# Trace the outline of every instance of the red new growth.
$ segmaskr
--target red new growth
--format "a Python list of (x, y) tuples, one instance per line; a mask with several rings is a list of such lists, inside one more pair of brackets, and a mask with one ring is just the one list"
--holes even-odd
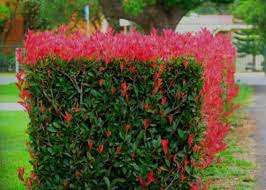
[(104, 149), (104, 145), (102, 144), (97, 147), (97, 151), (98, 153), (102, 153)]
[(124, 83), (121, 83), (121, 94), (122, 96), (126, 96), (128, 88), (128, 87), (126, 82), (122, 82)]
[(112, 132), (108, 129), (105, 134), (106, 134), (106, 137), (109, 138), (111, 136)]
[(157, 179), (154, 178), (154, 173), (151, 171), (150, 170), (147, 174), (147, 179), (143, 178), (145, 177), (139, 176), (138, 175), (137, 179), (139, 183), (142, 188), (146, 188)]
[(67, 123), (71, 122), (73, 118), (72, 114), (71, 114), (67, 112), (65, 112), (65, 114), (63, 116), (65, 122)]
[(99, 80), (99, 84), (101, 87), (104, 83), (104, 80), (102, 79)]
[(167, 98), (165, 97), (163, 97), (161, 103), (163, 105), (165, 105), (167, 101)]
[(188, 143), (189, 145), (193, 145), (192, 144), (194, 140), (194, 135), (192, 134), (190, 134), (188, 138), (187, 144)]
[(163, 150), (165, 155), (167, 155), (168, 151), (168, 145), (169, 141), (167, 140), (161, 139), (161, 142)]
[(119, 146), (116, 148), (116, 152), (117, 154), (122, 152), (122, 148), (123, 147)]
[(114, 94), (115, 94), (116, 90), (116, 88), (114, 87), (111, 88), (111, 93)]
[(23, 168), (18, 168), (18, 176), (21, 181), (24, 181), (24, 175), (25, 169)]
[(149, 171), (147, 175), (147, 177), (146, 184), (149, 185), (153, 182), (155, 181), (154, 175), (152, 171)]
[(150, 123), (148, 119), (144, 119), (143, 122), (143, 127), (145, 130), (149, 127)]
[(149, 108), (149, 104), (148, 103), (144, 103), (143, 108), (146, 112)]
[(174, 115), (172, 113), (169, 117), (169, 123), (172, 124), (174, 117)]
[(90, 150), (91, 150), (94, 144), (93, 142), (89, 141), (88, 140), (87, 145), (89, 149)]
[(125, 129), (125, 133), (128, 134), (129, 129), (131, 128), (130, 124), (126, 124), (124, 128)]

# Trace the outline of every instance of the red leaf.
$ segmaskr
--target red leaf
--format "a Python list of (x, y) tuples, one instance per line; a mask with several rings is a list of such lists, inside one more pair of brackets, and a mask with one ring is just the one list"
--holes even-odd
[(105, 133), (107, 138), (109, 138), (111, 136), (112, 132), (108, 129), (107, 129), (106, 133)]
[(149, 185), (153, 182), (155, 181), (154, 174), (152, 171), (149, 171), (147, 175), (146, 185), (148, 186)]
[(164, 105), (166, 104), (167, 100), (166, 96), (165, 98), (164, 96), (161, 101), (161, 104)]
[(146, 112), (149, 108), (149, 104), (148, 103), (144, 103), (143, 108)]
[(87, 144), (87, 145), (89, 149), (90, 150), (91, 150), (94, 144), (92, 141), (88, 141)]
[(104, 149), (104, 145), (102, 144), (97, 147), (97, 151), (98, 153), (102, 153)]
[(72, 114), (71, 114), (67, 112), (65, 112), (65, 114), (63, 116), (65, 122), (67, 123), (71, 122), (73, 118)]
[(47, 73), (47, 74), (50, 79), (51, 75), (51, 70), (49, 69), (48, 68)]
[(174, 117), (174, 115), (172, 113), (169, 117), (169, 123), (172, 124)]
[(190, 63), (186, 60), (184, 60), (183, 63), (184, 67), (187, 68), (189, 64)]
[(17, 88), (21, 91), (21, 89), (22, 89), (20, 84), (18, 83), (16, 83)]
[(122, 96), (126, 96), (126, 95), (128, 88), (127, 84), (128, 83), (125, 82), (121, 83), (120, 87), (121, 85), (121, 94)]
[(18, 176), (21, 181), (24, 181), (24, 175), (25, 169), (23, 168), (18, 168)]
[(148, 119), (144, 119), (143, 122), (143, 127), (145, 130), (149, 127), (150, 123)]
[(99, 80), (99, 84), (101, 87), (104, 83), (104, 80), (102, 79)]
[(192, 144), (194, 140), (194, 135), (192, 134), (190, 134), (188, 138), (187, 142), (189, 145), (193, 145)]
[(131, 128), (130, 124), (126, 124), (124, 128), (125, 129), (125, 133), (128, 134), (129, 129)]
[(165, 155), (167, 155), (168, 151), (168, 145), (169, 141), (167, 140), (161, 139), (161, 142), (163, 150)]
[(116, 90), (116, 88), (114, 87), (111, 88), (111, 93), (114, 94), (115, 94)]
[(122, 152), (122, 148), (123, 147), (119, 146), (116, 148), (116, 152), (117, 154)]
[(146, 188), (146, 183), (145, 179), (141, 176), (139, 176), (138, 175), (137, 180), (142, 188)]

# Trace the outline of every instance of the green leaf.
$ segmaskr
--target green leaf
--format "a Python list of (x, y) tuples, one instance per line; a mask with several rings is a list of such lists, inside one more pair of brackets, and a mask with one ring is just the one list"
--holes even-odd
[(110, 184), (109, 177), (108, 179), (105, 175), (103, 178), (104, 180), (108, 190), (109, 190), (111, 186)]
[(54, 133), (58, 131), (54, 128), (55, 127), (50, 126), (48, 127), (48, 131)]

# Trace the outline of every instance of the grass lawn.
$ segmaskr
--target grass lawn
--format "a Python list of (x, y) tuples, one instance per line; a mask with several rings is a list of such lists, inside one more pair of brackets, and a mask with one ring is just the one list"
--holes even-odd
[(17, 75), (14, 73), (0, 73), (0, 77), (15, 77)]
[(16, 102), (20, 99), (18, 97), (19, 91), (16, 86), (15, 83), (11, 83), (11, 84), (0, 85), (0, 102)]
[(235, 100), (235, 103), (240, 105), (241, 106), (245, 106), (249, 105), (251, 96), (252, 96), (253, 91), (252, 88), (247, 85), (241, 84), (239, 89), (239, 93)]
[(17, 173), (17, 167), (24, 167), (27, 172), (30, 170), (29, 157), (28, 153), (26, 149), (25, 141), (27, 140), (27, 135), (25, 131), (28, 121), (27, 112), (2, 112), (1, 110), (0, 115), (0, 190), (20, 190), (24, 189), (22, 182), (18, 180)]

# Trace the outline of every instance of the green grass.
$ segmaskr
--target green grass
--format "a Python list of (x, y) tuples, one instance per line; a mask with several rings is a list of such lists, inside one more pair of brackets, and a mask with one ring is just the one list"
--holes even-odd
[(239, 154), (243, 153), (241, 148), (238, 147), (236, 140), (233, 136), (229, 136), (227, 140), (228, 144), (228, 148), (224, 150), (217, 154), (217, 158), (221, 158), (221, 162), (215, 163), (206, 169), (203, 174), (205, 181), (211, 180), (213, 182), (209, 188), (209, 190), (216, 190), (231, 189), (232, 185), (237, 190), (250, 190), (254, 189), (255, 185), (255, 178), (251, 174), (256, 168), (256, 164), (252, 162), (245, 160), (238, 159), (234, 154)]
[(0, 77), (15, 77), (17, 75), (14, 73), (0, 73)]
[(18, 180), (17, 173), (17, 167), (25, 167), (26, 171), (29, 172), (30, 168), (28, 151), (27, 153), (25, 142), (27, 139), (27, 135), (25, 131), (28, 121), (28, 117), (26, 112), (10, 112), (0, 112), (0, 190), (20, 190), (24, 189), (22, 182)]
[(250, 86), (241, 84), (240, 86), (239, 84), (239, 93), (237, 97), (235, 98), (234, 102), (239, 105), (242, 106), (246, 106), (250, 104), (250, 99), (253, 93), (253, 91), (251, 87)]
[(11, 84), (0, 85), (0, 102), (16, 102), (20, 99), (18, 97), (19, 91), (16, 86), (15, 83), (11, 83)]
[[(252, 96), (253, 92), (253, 90), (250, 86), (241, 84), (240, 86), (239, 84), (239, 92), (238, 96), (234, 99), (234, 102), (235, 104), (240, 106), (241, 107), (239, 108), (244, 107), (249, 105), (251, 101), (250, 100)], [(232, 127), (234, 127), (242, 124), (243, 118), (245, 118), (247, 114), (243, 109), (238, 109), (233, 112), (232, 115), (229, 116), (228, 120), (232, 125)]]

